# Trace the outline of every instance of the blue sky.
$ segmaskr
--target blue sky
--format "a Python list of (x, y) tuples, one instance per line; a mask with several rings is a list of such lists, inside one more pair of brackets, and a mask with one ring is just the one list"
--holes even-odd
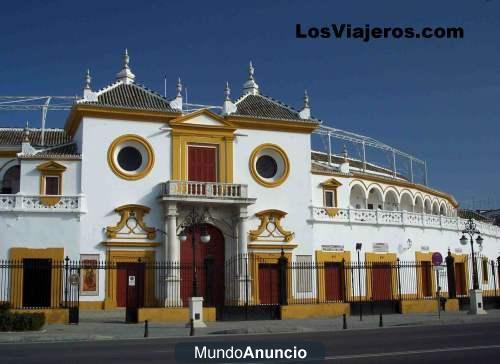
[[(233, 97), (239, 97), (249, 59), (254, 62), (257, 80), (263, 93), (300, 108), (304, 88), (309, 91), (314, 115), (334, 126), (374, 137), (428, 161), (430, 185), (454, 194), (459, 201), (490, 200), (499, 204), (500, 150), (498, 143), (500, 132), (500, 69), (499, 64), (500, 0), (444, 1), (334, 1), (174, 1), (122, 1), (14, 1), (3, 3), (0, 15), (0, 95), (80, 95), (86, 68), (91, 68), (94, 88), (100, 88), (111, 82), (120, 68), (122, 50), (128, 46), (133, 70), (139, 83), (163, 93), (163, 77), (167, 76), (169, 97), (174, 95), (176, 78), (180, 76), (188, 88), (190, 102), (221, 105), (225, 80), (231, 83)], [(332, 23), (350, 23), (354, 26), (411, 26), (417, 28), (428, 26), (462, 26), (466, 37), (460, 40), (425, 40), (391, 39), (370, 41), (323, 39), (295, 39), (295, 23), (307, 26), (327, 26)], [(22, 125), (26, 119), (39, 126), (39, 114), (0, 112), (0, 126)], [(48, 127), (63, 126), (65, 113), (49, 112)]]

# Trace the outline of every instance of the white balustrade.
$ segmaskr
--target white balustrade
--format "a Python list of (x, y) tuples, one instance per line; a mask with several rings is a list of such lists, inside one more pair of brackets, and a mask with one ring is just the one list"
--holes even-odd
[[(312, 207), (312, 214), (313, 220), (320, 221), (325, 221), (338, 223), (347, 222), (364, 224), (385, 225), (417, 226), (449, 230), (462, 231), (466, 220), (459, 217), (451, 217), (439, 215), (432, 215), (421, 213), (417, 213), (402, 211), (370, 210), (362, 209), (331, 208), (320, 207)], [(477, 228), (484, 234), (500, 237), (500, 227), (492, 224), (476, 221)]]
[[(83, 203), (84, 195), (70, 196), (65, 195), (63, 196), (52, 196), (12, 194), (10, 195), (0, 195), (0, 212), (10, 211), (15, 212), (41, 212), (45, 211), (64, 212), (84, 212)], [(55, 203), (48, 203), (43, 200), (47, 198), (55, 200)]]
[(173, 180), (162, 184), (162, 195), (166, 196), (189, 197), (198, 197), (214, 199), (246, 199), (248, 195), (248, 190), (247, 185), (239, 184), (222, 183), (212, 182), (179, 181), (178, 181)]

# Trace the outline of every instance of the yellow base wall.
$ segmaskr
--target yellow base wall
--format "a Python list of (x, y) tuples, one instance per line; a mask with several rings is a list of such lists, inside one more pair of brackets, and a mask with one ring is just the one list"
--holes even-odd
[(12, 312), (25, 313), (44, 313), (46, 318), (46, 324), (67, 324), (69, 321), (69, 309), (34, 309), (26, 310), (12, 310)]
[[(189, 318), (189, 309), (183, 307), (181, 308), (140, 308), (138, 314), (138, 321), (143, 323), (146, 319), (150, 322), (180, 322), (187, 323)], [(203, 308), (203, 319), (205, 322), (216, 321), (216, 309), (213, 307), (209, 307), (207, 308)]]
[(339, 316), (345, 314), (349, 315), (350, 311), (350, 305), (346, 303), (333, 303), (329, 304), (302, 304), (282, 306), (281, 309), (281, 319), (300, 319), (309, 318), (328, 317)]
[(401, 301), (400, 304), (401, 314), (409, 313), (432, 313), (437, 312), (438, 307), (437, 304), (437, 300), (433, 299), (428, 300), (413, 300)]
[(445, 311), (450, 312), (458, 312), (459, 310), (459, 300), (457, 299), (447, 299), (446, 303), (445, 304)]
[(82, 310), (100, 310), (104, 309), (104, 301), (80, 301), (79, 304), (79, 308)]

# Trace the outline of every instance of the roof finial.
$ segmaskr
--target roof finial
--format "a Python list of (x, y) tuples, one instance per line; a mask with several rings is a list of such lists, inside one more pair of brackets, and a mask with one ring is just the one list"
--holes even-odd
[(229, 101), (231, 100), (230, 97), (230, 89), (229, 84), (226, 80), (226, 85), (224, 90), (225, 100), (225, 101)]
[(87, 69), (86, 75), (85, 78), (85, 85), (84, 89), (90, 90), (91, 88), (91, 81), (92, 79), (90, 73), (90, 69)]
[(182, 85), (180, 77), (179, 76), (177, 83), (177, 94), (176, 96), (178, 97), (182, 97), (182, 93), (181, 95), (182, 89)]
[(222, 115), (229, 115), (234, 113), (238, 110), (237, 109), (236, 105), (231, 101), (230, 94), (230, 89), (229, 84), (230, 83), (226, 82), (224, 93), (225, 96), (222, 108)]
[(309, 120), (311, 117), (311, 113), (309, 103), (309, 97), (307, 91), (308, 90), (304, 90), (304, 105), (302, 109), (299, 113), (300, 118), (302, 119)]
[(26, 121), (25, 127), (24, 130), (24, 138), (23, 142), (28, 143), (30, 143), (30, 139), (29, 138), (30, 134), (29, 127), (29, 121)]
[(127, 48), (125, 48), (125, 51), (123, 57), (123, 67), (121, 71), (117, 74), (117, 78), (118, 80), (124, 82), (122, 83), (128, 84), (133, 83), (135, 79), (135, 75), (131, 72), (129, 65), (130, 58), (129, 57)]
[(254, 78), (254, 72), (255, 70), (251, 61), (249, 62), (248, 73), (248, 80), (244, 83), (243, 90), (244, 94), (250, 94), (255, 95), (259, 94), (259, 87)]

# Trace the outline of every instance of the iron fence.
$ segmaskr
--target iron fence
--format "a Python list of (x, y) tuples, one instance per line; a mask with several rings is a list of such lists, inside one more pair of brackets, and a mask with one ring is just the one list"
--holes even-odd
[[(0, 260), (0, 302), (7, 302), (15, 309), (50, 308), (76, 308), (80, 302), (94, 300), (108, 300), (116, 307), (125, 306), (128, 286), (127, 277), (132, 273), (136, 280), (140, 307), (186, 307), (191, 296), (202, 296), (206, 307), (228, 307), (239, 308), (272, 307), (299, 304), (355, 303), (436, 299), (438, 295), (451, 298), (468, 296), (468, 291), (472, 286), (472, 259), (447, 257), (447, 264), (436, 269), (430, 261), (400, 261), (354, 262), (342, 260), (330, 261), (301, 261), (285, 254), (273, 254), (264, 256), (257, 254), (247, 254), (226, 259), (224, 264), (216, 264), (210, 256), (195, 264), (189, 263), (153, 261), (122, 262), (110, 261), (79, 261), (42, 259)], [(479, 283), (485, 297), (500, 297), (500, 272), (499, 261), (489, 260), (479, 254), (476, 259)], [(94, 298), (88, 297), (91, 291)]]

